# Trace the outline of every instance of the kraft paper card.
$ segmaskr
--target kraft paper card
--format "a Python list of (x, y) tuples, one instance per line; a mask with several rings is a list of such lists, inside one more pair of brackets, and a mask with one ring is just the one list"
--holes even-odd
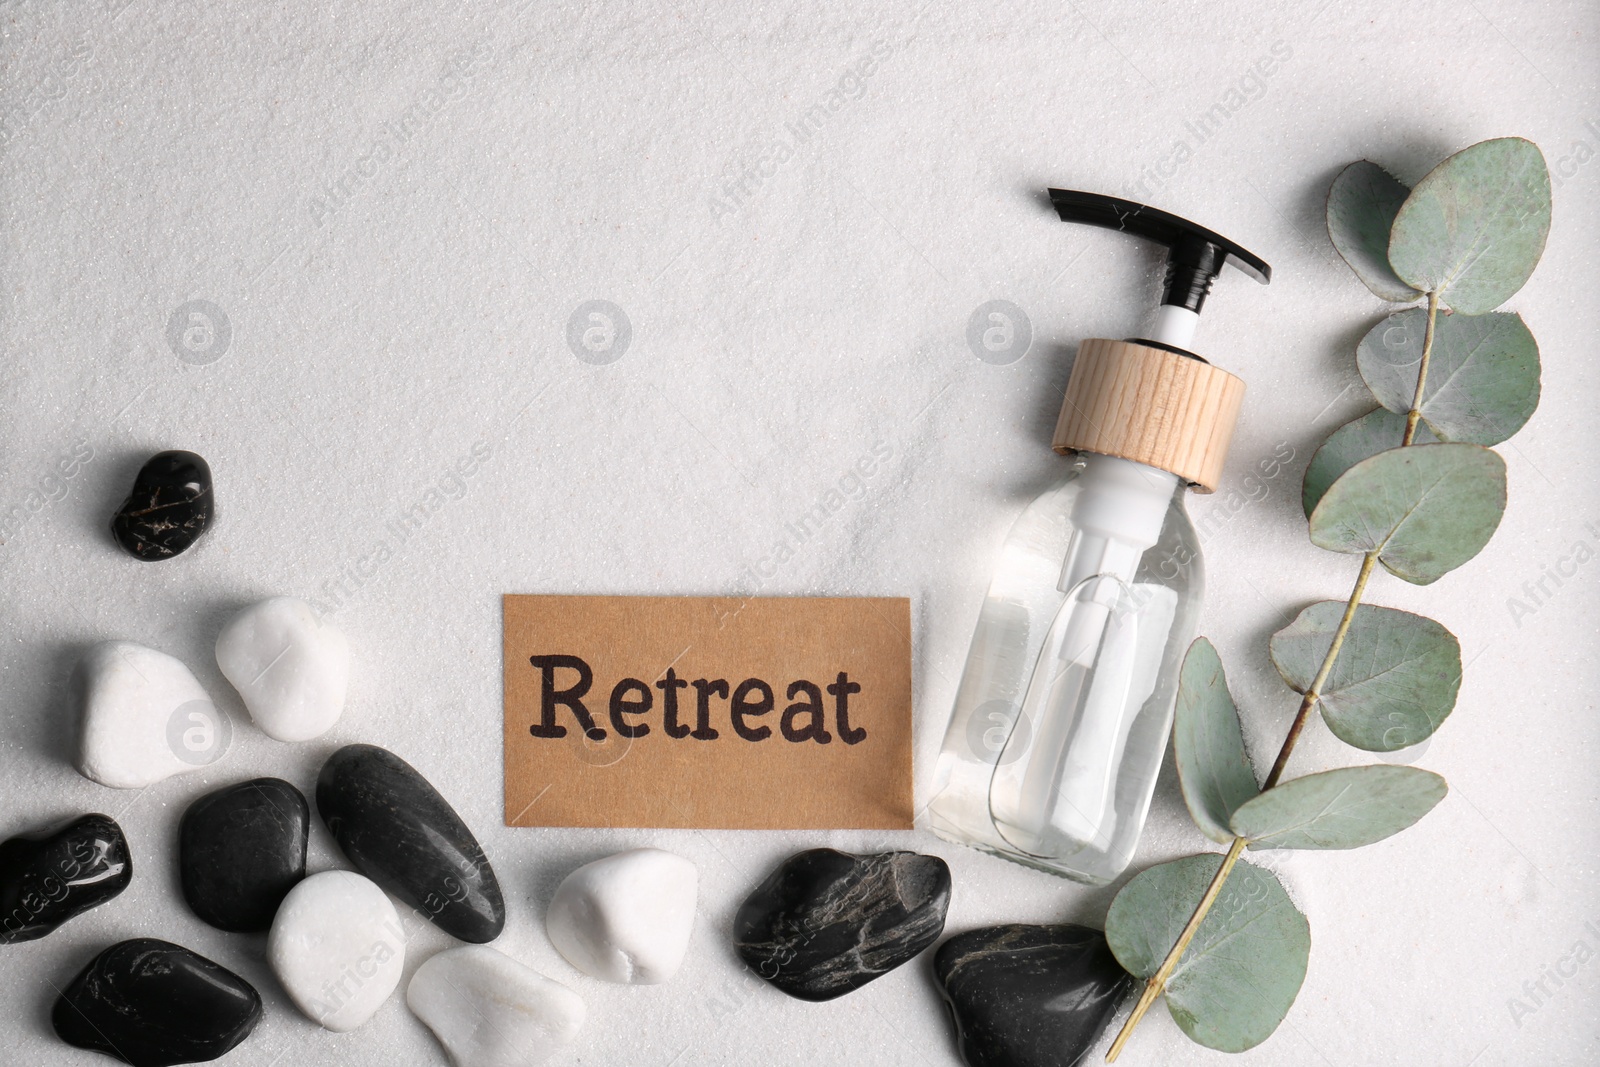
[(715, 598), (507, 595), (503, 598), (505, 823), (512, 826), (780, 829), (912, 828), (910, 609), (905, 598)]

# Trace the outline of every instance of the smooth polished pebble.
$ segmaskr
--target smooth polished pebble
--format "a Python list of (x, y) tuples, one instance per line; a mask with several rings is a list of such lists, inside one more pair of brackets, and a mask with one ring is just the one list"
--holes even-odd
[(1070, 1067), (1081, 1062), (1098, 1040), (1133, 984), (1133, 978), (1120, 966), (1101, 931), (1076, 924), (1041, 925), (1014, 924), (968, 931), (949, 938), (934, 954), (934, 972), (955, 1026), (958, 1048), (966, 1067)]
[(592, 976), (619, 983), (654, 984), (668, 981), (678, 971), (688, 947), (695, 919), (698, 874), (692, 861), (657, 848), (640, 848), (619, 853), (581, 866), (561, 883), (547, 911), (546, 928), (552, 943), (572, 965)]
[(142, 788), (172, 776), (201, 769), (219, 759), (227, 747), (227, 725), (217, 707), (186, 666), (170, 655), (127, 641), (109, 641), (91, 647), (78, 662), (69, 687), (71, 707), (82, 725), (76, 766), (83, 775), (103, 785), (118, 788)]
[(319, 617), (307, 602), (293, 597), (273, 597), (255, 604), (236, 614), (223, 628), (214, 647), (219, 669), (239, 693), (257, 726), (270, 737), (284, 742), (301, 742), (323, 735), (340, 719), (346, 700), (350, 662), (349, 643), (341, 632)]
[(208, 529), (215, 515), (215, 497), (212, 475), (208, 464), (198, 453), (174, 450), (157, 453), (142, 466), (128, 495), (112, 519), (111, 527), (114, 538), (125, 551), (141, 561), (163, 561), (184, 552)]
[(46, 936), (72, 918), (117, 896), (130, 884), (133, 870), (128, 844), (119, 824), (107, 815), (86, 814), (61, 825), (12, 837), (0, 844), (0, 944), (15, 944)]
[(310, 807), (302, 793), (289, 782), (269, 776), (238, 783), (206, 794), (189, 804), (180, 823), (178, 856), (181, 886), (186, 901), (198, 917), (213, 926), (230, 931), (257, 932), (269, 929), (282, 898), (305, 876)]
[(847, 994), (903, 964), (933, 944), (941, 934), (951, 894), (951, 875), (943, 859), (904, 850), (859, 856), (821, 847), (791, 856), (746, 898), (735, 916), (734, 941), (739, 955), (759, 976), (789, 995), (809, 1001), (823, 1001)]
[(280, 983), (303, 1014), (328, 1030), (342, 1032), (358, 1027), (374, 1015), (400, 982), (404, 966), (405, 936), (397, 912), (383, 891), (369, 879), (349, 871), (333, 870), (309, 876), (292, 888), (280, 906), (268, 934), (268, 962)]
[(264, 1015), (260, 995), (245, 979), (220, 965), (181, 946), (151, 937), (121, 941), (98, 954), (58, 995), (52, 1011), (52, 1025), (58, 1036), (70, 1046), (101, 1052), (137, 1067), (156, 1067), (210, 1061), (225, 1055), (247, 1038)]
[(530, 1067), (543, 1063), (574, 1042), (586, 1016), (586, 1005), (575, 992), (491, 947), (470, 945), (441, 951), (419, 966), (407, 986), (406, 999), (411, 1011), (428, 1026), (445, 1049), (454, 1067)]
[(504, 929), (505, 911), (501, 889), (485, 852), (453, 808), (417, 770), (394, 753), (374, 745), (358, 744), (341, 747), (328, 758), (319, 775), (316, 790), (317, 809), (331, 833), (355, 867), (456, 938), (477, 944), (493, 940)]

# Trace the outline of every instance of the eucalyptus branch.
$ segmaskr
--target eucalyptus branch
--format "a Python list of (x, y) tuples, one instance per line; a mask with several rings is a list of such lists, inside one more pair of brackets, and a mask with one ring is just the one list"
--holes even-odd
[[(1218, 869), (1180, 935), (1155, 973), (1147, 981), (1140, 997), (1106, 1054), (1106, 1062), (1115, 1062), (1140, 1021), (1164, 991), (1167, 981), (1218, 897), (1249, 840), (1235, 836)], [(1308, 719), (1321, 698), (1321, 691), (1334, 667), (1382, 549), (1366, 552), (1330, 645), (1313, 680), (1305, 693), (1273, 766), (1262, 788), (1263, 792), (1277, 786)], [(1427, 323), (1418, 372), (1418, 378), (1401, 447), (1411, 446), (1420, 419), (1439, 306), (1438, 292), (1427, 293)]]

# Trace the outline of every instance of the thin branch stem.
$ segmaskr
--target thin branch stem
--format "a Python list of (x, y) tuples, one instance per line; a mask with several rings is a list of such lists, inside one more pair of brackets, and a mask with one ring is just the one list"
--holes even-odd
[(1425, 387), (1434, 339), (1439, 300), (1437, 293), (1431, 291), (1428, 295), (1426, 327), (1423, 348), (1419, 364), (1419, 369), (1416, 389), (1411, 407), (1406, 416), (1406, 426), (1402, 440), (1402, 447), (1412, 445), (1420, 419)]
[(1269, 790), (1278, 784), (1289, 758), (1312, 711), (1321, 698), (1321, 689), (1332, 670), (1378, 558), (1378, 552), (1369, 552), (1365, 556), (1328, 651), (1310, 687), (1306, 690), (1298, 711), (1274, 764), (1261, 790)]
[[(1149, 1009), (1165, 990), (1166, 983), (1219, 895), (1234, 866), (1248, 843), (1244, 837), (1235, 837), (1212, 880), (1175, 943), (1157, 970), (1147, 981), (1138, 1001), (1107, 1052), (1106, 1062), (1114, 1062)], [(1379, 556), (1378, 550), (1365, 554), (1329, 648), (1311, 684), (1306, 691), (1273, 766), (1262, 788), (1263, 793), (1277, 785), (1304, 728), (1321, 697), (1321, 692), (1336, 662)], [(1427, 323), (1416, 388), (1400, 447), (1412, 445), (1418, 425), (1433, 343), (1439, 303), (1437, 293), (1428, 293)]]

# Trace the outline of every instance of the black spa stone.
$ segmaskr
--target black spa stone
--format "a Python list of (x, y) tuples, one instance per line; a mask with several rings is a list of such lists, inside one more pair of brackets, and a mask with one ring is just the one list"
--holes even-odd
[(1101, 931), (1081, 925), (1013, 925), (971, 930), (948, 939), (934, 954), (934, 972), (955, 1026), (959, 1054), (967, 1067), (1073, 1067), (1096, 1043), (1134, 982), (1118, 963)]
[(212, 476), (207, 462), (199, 455), (186, 451), (163, 451), (152, 457), (138, 472), (132, 489), (111, 521), (112, 532), (119, 545), (137, 559), (145, 561), (165, 560), (186, 551), (205, 531), (214, 517), (214, 498)]
[(907, 851), (858, 856), (824, 848), (797, 853), (782, 864), (743, 902), (735, 917), (734, 936), (737, 953), (758, 975), (789, 995), (809, 1001), (826, 1001), (849, 993), (909, 960), (934, 943), (941, 934), (951, 894), (951, 876), (943, 859)]
[(119, 895), (132, 879), (132, 868), (128, 845), (119, 824), (104, 814), (86, 814), (65, 824), (13, 837), (0, 844), (0, 944), (20, 943), (43, 937), (70, 919)]
[(213, 1060), (233, 1049), (249, 1035), (262, 1016), (261, 996), (247, 981), (218, 964), (183, 947), (150, 937), (117, 942), (94, 958), (59, 995), (52, 1009), (52, 1024), (58, 1036), (71, 1046), (102, 1052), (138, 1067), (156, 1067)]
[(504, 928), (505, 912), (501, 890), (485, 852), (452, 807), (418, 771), (400, 757), (380, 747), (356, 743), (335, 751), (323, 766), (316, 787), (317, 809), (330, 831), (356, 869), (418, 910), (442, 929), (465, 942), (484, 943), (493, 940)]
[(297, 787), (280, 779), (265, 776), (210, 792), (191, 803), (181, 821), (179, 837), (179, 868), (183, 895), (195, 914), (210, 925), (229, 931), (256, 932), (267, 930), (282, 899), (305, 874), (310, 805)]

